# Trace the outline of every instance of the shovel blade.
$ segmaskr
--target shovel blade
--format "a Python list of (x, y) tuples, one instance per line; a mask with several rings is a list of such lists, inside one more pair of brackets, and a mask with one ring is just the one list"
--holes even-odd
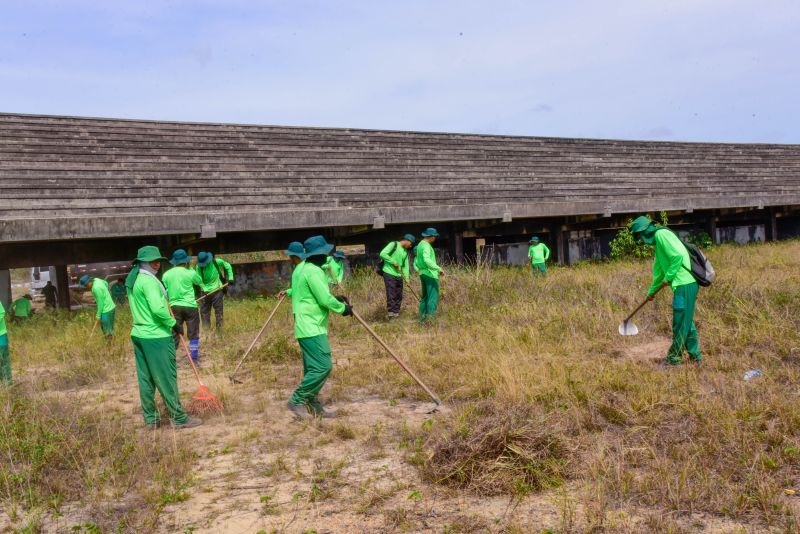
[(625, 336), (636, 336), (639, 332), (638, 328), (632, 321), (628, 320), (629, 321), (623, 321), (619, 326), (618, 330), (620, 335)]

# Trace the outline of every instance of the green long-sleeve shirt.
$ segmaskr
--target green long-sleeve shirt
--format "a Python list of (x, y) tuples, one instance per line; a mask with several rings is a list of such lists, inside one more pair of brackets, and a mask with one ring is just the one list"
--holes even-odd
[(292, 304), (295, 328), (295, 338), (300, 339), (327, 334), (329, 312), (342, 313), (345, 309), (345, 305), (339, 301), (331, 294), (325, 273), (321, 268), (311, 263), (305, 262), (296, 267), (292, 279)]
[(302, 267), (306, 263), (303, 261), (295, 265), (292, 273), (291, 280), (291, 285), (286, 291), (286, 295), (290, 298), (292, 298), (293, 291), (293, 287), (297, 284), (298, 278), (302, 271)]
[(180, 306), (192, 308), (198, 307), (195, 297), (194, 286), (202, 287), (202, 281), (198, 272), (190, 268), (182, 266), (176, 266), (166, 271), (162, 277), (162, 281), (167, 291), (167, 295), (171, 306)]
[(329, 255), (323, 268), (325, 272), (329, 284), (341, 284), (344, 276), (344, 267), (342, 263)]
[(11, 306), (11, 310), (15, 317), (26, 318), (30, 317), (32, 310), (32, 305), (30, 300), (26, 298), (22, 297), (14, 301)]
[(544, 263), (549, 259), (550, 255), (550, 250), (544, 243), (540, 243), (529, 246), (528, 256), (532, 264)]
[[(213, 291), (223, 285), (221, 279), (220, 273), (224, 270), (228, 283), (232, 283), (234, 280), (233, 270), (231, 264), (219, 258), (213, 258), (211, 263), (204, 267), (197, 266), (196, 269), (200, 276), (202, 283), (201, 287), (203, 291), (208, 292)], [(217, 267), (214, 266), (213, 262), (216, 262)]]
[(431, 244), (423, 238), (417, 246), (416, 256), (414, 262), (414, 266), (421, 276), (424, 275), (438, 280), (441, 269), (436, 262), (436, 254)]
[(397, 241), (393, 241), (386, 245), (380, 253), (380, 257), (384, 262), (382, 271), (391, 276), (398, 277), (402, 276), (408, 282), (410, 275), (410, 267), (408, 259), (408, 251)]
[(104, 280), (99, 278), (94, 278), (92, 284), (91, 292), (97, 304), (96, 318), (100, 318), (103, 313), (107, 313), (115, 309), (116, 305), (113, 300), (110, 292), (108, 283)]
[(131, 332), (132, 337), (147, 339), (156, 339), (172, 336), (171, 328), (177, 323), (170, 313), (163, 287), (156, 277), (141, 270), (129, 295), (129, 301), (133, 324)]
[(0, 337), (1, 337), (7, 334), (7, 328), (5, 319), (6, 311), (2, 302), (0, 302)]
[(669, 282), (672, 289), (696, 282), (691, 272), (691, 261), (686, 247), (674, 233), (667, 229), (660, 229), (654, 234), (655, 257), (653, 265), (653, 282), (647, 295), (653, 295), (664, 281)]

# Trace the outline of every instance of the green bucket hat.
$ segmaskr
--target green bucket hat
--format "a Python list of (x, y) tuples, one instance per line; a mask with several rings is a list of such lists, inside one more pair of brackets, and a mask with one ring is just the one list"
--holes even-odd
[(412, 245), (416, 243), (416, 238), (414, 235), (410, 234), (405, 234), (402, 238), (402, 240), (406, 240), (410, 242)]
[(138, 250), (136, 258), (132, 262), (134, 265), (141, 262), (145, 262), (146, 263), (159, 260), (167, 260), (167, 258), (161, 255), (160, 250), (155, 246), (143, 246)]
[(630, 226), (630, 231), (635, 234), (643, 232), (654, 222), (648, 217), (643, 215), (644, 216), (640, 216), (633, 221)]
[(301, 259), (305, 256), (305, 250), (302, 243), (298, 242), (299, 241), (294, 241), (289, 244), (285, 252), (286, 256), (293, 256), (297, 257)]
[(534, 243), (534, 242), (538, 243), (539, 241), (539, 237), (537, 236), (532, 236), (529, 241), (529, 243)]
[(336, 251), (333, 255), (334, 258), (339, 259), (345, 259), (346, 256), (345, 256), (344, 252), (340, 251)]
[(174, 251), (172, 258), (168, 261), (173, 265), (181, 265), (186, 264), (191, 262), (191, 256), (187, 254), (184, 249), (178, 249)]
[(306, 252), (303, 257), (306, 258), (317, 255), (328, 255), (334, 247), (334, 245), (328, 243), (323, 236), (319, 235), (308, 238), (303, 245)]
[(438, 238), (440, 236), (439, 235), (438, 231), (434, 228), (430, 227), (423, 231), (421, 234), (422, 237), (434, 237)]
[(213, 254), (209, 252), (202, 251), (197, 254), (197, 262), (199, 267), (205, 267), (209, 265), (213, 259)]
[(88, 275), (83, 275), (79, 280), (78, 286), (81, 288), (85, 288), (87, 286), (91, 279), (91, 277), (87, 274)]

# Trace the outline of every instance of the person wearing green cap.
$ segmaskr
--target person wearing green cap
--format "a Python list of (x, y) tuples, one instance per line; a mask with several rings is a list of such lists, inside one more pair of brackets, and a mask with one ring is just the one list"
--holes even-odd
[(687, 248), (680, 240), (677, 235), (667, 228), (656, 225), (648, 216), (640, 216), (631, 223), (630, 229), (633, 235), (655, 249), (655, 257), (653, 265), (653, 281), (648, 293), (648, 300), (653, 300), (656, 291), (663, 286), (671, 286), (673, 293), (673, 322), (672, 327), (673, 339), (664, 363), (672, 365), (680, 365), (684, 351), (688, 353), (691, 361), (699, 363), (702, 359), (697, 329), (693, 320), (698, 290), (698, 285), (691, 271), (691, 261)]
[(419, 322), (422, 324), (435, 318), (439, 297), (439, 276), (445, 274), (436, 261), (436, 255), (432, 245), (440, 235), (435, 228), (429, 228), (421, 233), (422, 238), (417, 246), (414, 266), (420, 276), (422, 286), (419, 307)]
[(292, 296), (292, 288), (295, 282), (295, 278), (301, 272), (300, 267), (304, 263), (305, 250), (303, 244), (297, 241), (290, 243), (287, 249), (284, 253), (288, 256), (294, 267), (292, 273), (290, 287), (279, 292), (279, 297), (288, 296), (290, 299)]
[(227, 288), (221, 288), (226, 284), (233, 284), (234, 276), (231, 264), (224, 260), (217, 258), (210, 252), (200, 251), (197, 256), (197, 265), (196, 269), (200, 276), (202, 283), (201, 288), (204, 295), (208, 295), (200, 301), (200, 311), (203, 327), (210, 330), (211, 314), (212, 307), (214, 309), (216, 329), (220, 331), (223, 325), (224, 303), (224, 296), (227, 292)]
[(104, 279), (83, 275), (79, 281), (79, 287), (90, 290), (95, 300), (97, 307), (96, 317), (100, 322), (103, 334), (108, 337), (113, 335), (116, 305), (113, 300), (110, 292), (108, 283)]
[(0, 383), (10, 386), (12, 382), (9, 345), (7, 333), (6, 319), (6, 311), (1, 300), (0, 303)]
[(29, 319), (33, 313), (30, 295), (24, 295), (12, 303), (10, 310), (14, 322), (16, 322)]
[(408, 250), (416, 243), (416, 238), (411, 234), (406, 234), (399, 240), (388, 243), (380, 253), (382, 264), (381, 273), (384, 279), (387, 305), (387, 315), (390, 320), (399, 317), (403, 296), (404, 281), (408, 283), (410, 276), (410, 263), (408, 257)]
[(180, 401), (177, 381), (176, 350), (172, 334), (172, 329), (176, 323), (168, 307), (166, 290), (157, 277), (163, 257), (156, 246), (146, 246), (140, 248), (125, 283), (128, 293), (133, 324), (131, 332), (131, 338), (134, 350), (141, 405), (145, 423), (148, 428), (155, 429), (161, 425), (160, 416), (155, 403), (155, 390), (160, 393), (174, 428), (190, 428), (203, 423), (200, 419), (188, 416)]
[(199, 356), (200, 316), (195, 296), (195, 287), (202, 287), (202, 282), (198, 272), (190, 268), (191, 256), (182, 249), (176, 249), (169, 261), (173, 266), (162, 275), (162, 281), (166, 289), (168, 298), (176, 323), (173, 329), (173, 337), (176, 349), (180, 346), (180, 335), (184, 335), (184, 325), (186, 325), (185, 334), (189, 342), (190, 355), (194, 362), (198, 364)]
[(529, 242), (530, 246), (529, 245), (528, 257), (531, 263), (532, 271), (534, 275), (539, 274), (546, 274), (546, 262), (550, 256), (550, 249), (544, 244), (540, 242), (538, 236), (532, 236)]
[(327, 257), (323, 270), (325, 271), (329, 285), (341, 285), (344, 277), (344, 263), (345, 255), (342, 251), (337, 251), (332, 255)]
[(324, 410), (318, 395), (332, 369), (331, 351), (328, 335), (328, 318), (331, 311), (345, 316), (352, 315), (352, 308), (345, 296), (335, 297), (331, 294), (324, 271), (322, 269), (333, 245), (327, 243), (323, 236), (314, 236), (304, 241), (305, 261), (298, 265), (293, 274), (291, 299), (294, 317), (294, 332), (303, 356), (303, 379), (286, 405), (296, 418), (307, 418), (310, 410), (314, 415), (321, 417), (333, 417), (335, 413)]
[(120, 305), (125, 304), (127, 297), (127, 292), (126, 292), (123, 279), (119, 279), (117, 282), (112, 285), (110, 289), (113, 300), (115, 304)]

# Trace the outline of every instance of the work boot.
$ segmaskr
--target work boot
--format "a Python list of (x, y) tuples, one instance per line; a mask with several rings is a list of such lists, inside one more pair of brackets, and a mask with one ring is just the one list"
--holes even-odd
[(321, 403), (317, 400), (315, 401), (309, 401), (309, 407), (311, 408), (312, 412), (315, 417), (323, 418), (327, 419), (334, 418), (338, 415), (336, 411), (326, 411)]
[(145, 428), (150, 431), (154, 431), (159, 429), (160, 425), (160, 421), (155, 423), (147, 423), (145, 424)]
[(287, 402), (287, 406), (289, 410), (293, 414), (295, 418), (299, 420), (306, 419), (309, 417), (308, 409), (303, 405), (297, 405), (290, 403), (292, 402)]
[(198, 418), (189, 416), (185, 422), (179, 424), (173, 423), (173, 428), (178, 429), (184, 429), (196, 427), (202, 425), (202, 420)]

